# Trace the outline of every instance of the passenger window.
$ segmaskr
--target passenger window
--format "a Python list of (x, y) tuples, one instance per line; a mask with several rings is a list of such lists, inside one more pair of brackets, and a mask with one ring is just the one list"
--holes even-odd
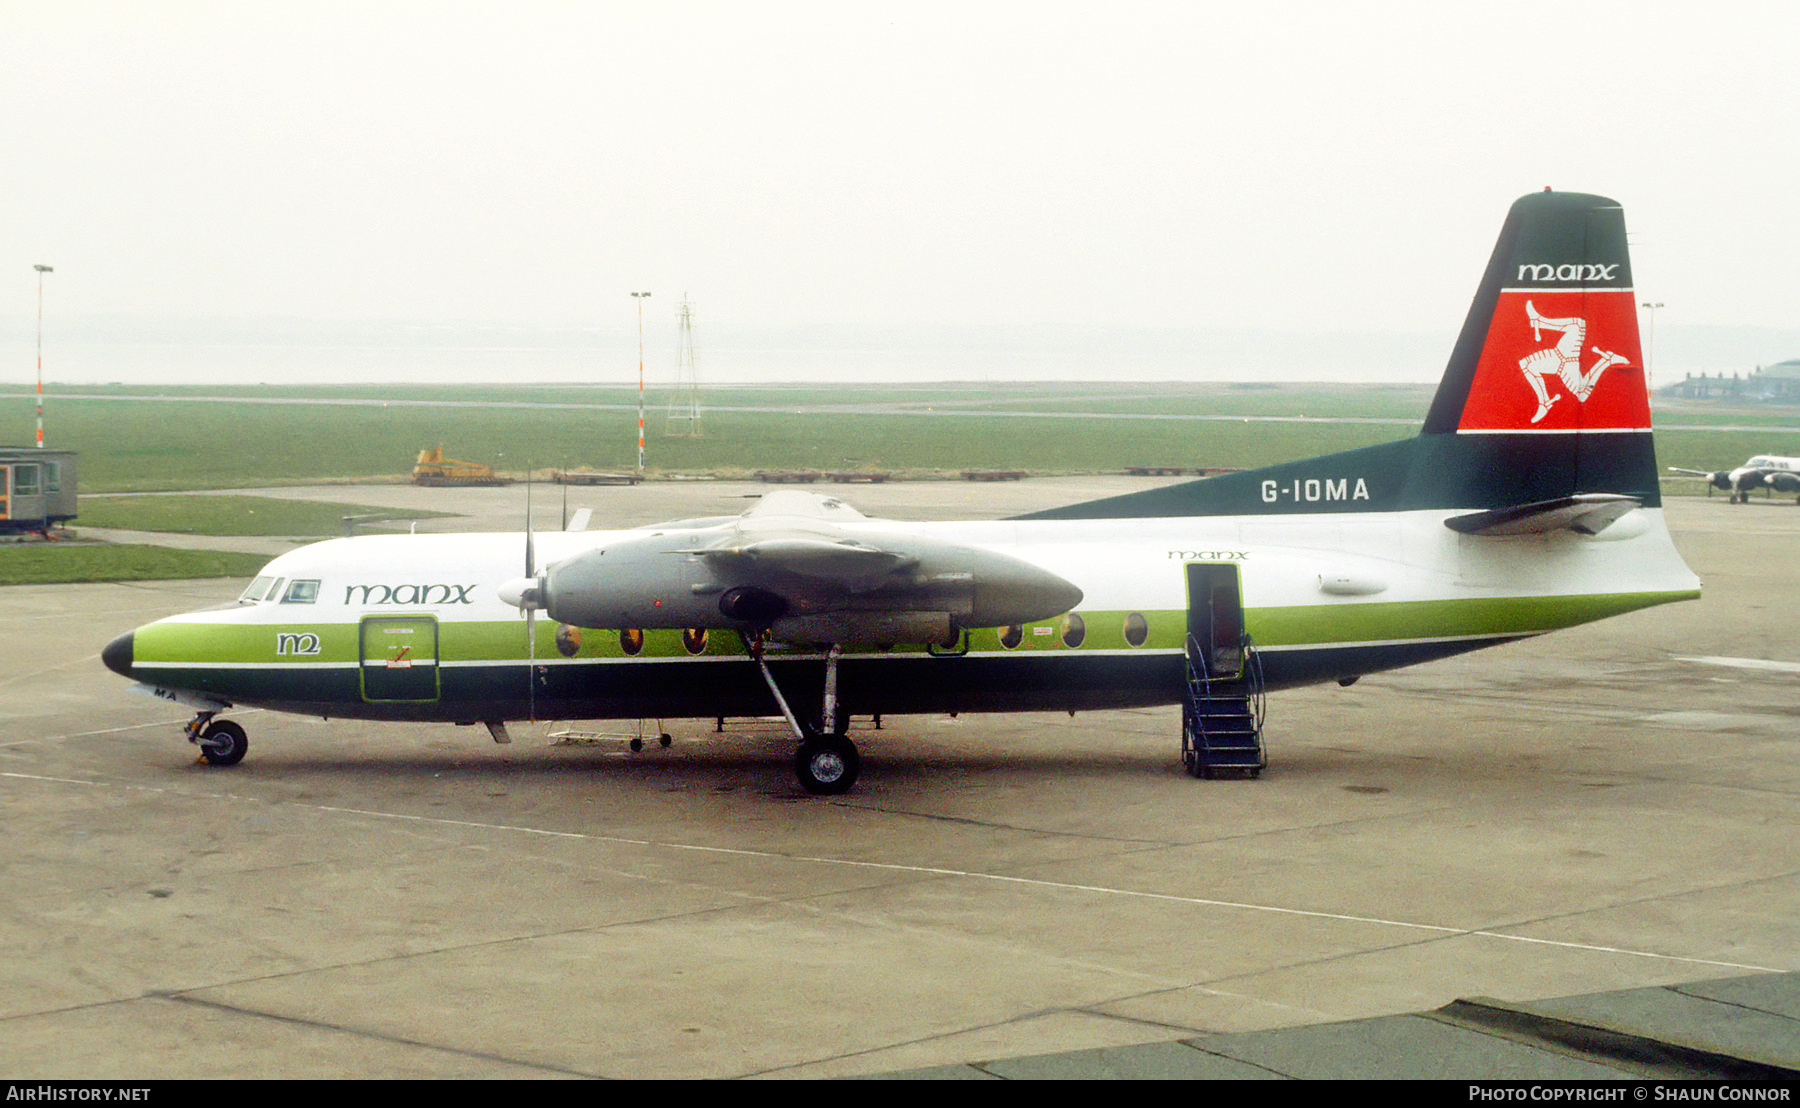
[(1148, 633), (1147, 619), (1141, 613), (1130, 613), (1125, 622), (1124, 633), (1127, 644), (1132, 647), (1141, 647), (1147, 641)]
[(289, 586), (282, 598), (282, 603), (316, 603), (320, 582), (316, 580), (295, 580)]

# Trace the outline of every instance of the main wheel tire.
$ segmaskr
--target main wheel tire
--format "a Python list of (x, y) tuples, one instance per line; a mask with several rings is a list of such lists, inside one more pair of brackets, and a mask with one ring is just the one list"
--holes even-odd
[(248, 750), (247, 734), (241, 726), (231, 720), (215, 720), (208, 724), (201, 734), (200, 745), (202, 758), (210, 765), (221, 767), (233, 766), (241, 762)]
[(846, 792), (854, 785), (860, 769), (860, 758), (856, 746), (842, 734), (811, 735), (797, 750), (795, 758), (795, 773), (802, 787), (814, 795), (837, 795)]

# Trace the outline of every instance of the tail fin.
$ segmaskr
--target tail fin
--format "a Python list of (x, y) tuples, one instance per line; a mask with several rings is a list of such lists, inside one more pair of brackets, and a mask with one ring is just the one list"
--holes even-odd
[(1514, 202), (1421, 432), (1416, 486), (1438, 485), (1435, 506), (1497, 508), (1587, 494), (1618, 494), (1651, 506), (1661, 504), (1648, 398), (1622, 208), (1602, 196), (1544, 191)]
[(1627, 497), (1652, 507), (1661, 503), (1622, 208), (1606, 197), (1546, 191), (1521, 197), (1511, 209), (1421, 431), (1416, 439), (1037, 513), (1023, 518), (1117, 518), (1193, 515), (1385, 511), (1437, 508), (1503, 509), (1598, 493)]
[(1513, 204), (1424, 426), (1424, 433), (1551, 433), (1580, 431), (1647, 432), (1651, 425), (1622, 209), (1614, 201), (1598, 196), (1547, 191), (1525, 196)]

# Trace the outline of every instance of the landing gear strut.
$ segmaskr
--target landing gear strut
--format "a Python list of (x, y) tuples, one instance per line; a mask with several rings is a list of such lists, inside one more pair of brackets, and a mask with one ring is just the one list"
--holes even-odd
[(221, 767), (234, 766), (243, 759), (248, 749), (247, 735), (243, 727), (231, 720), (213, 720), (214, 711), (200, 711), (183, 729), (189, 741), (199, 746), (202, 758), (210, 765)]
[(843, 651), (834, 644), (827, 649), (825, 685), (819, 727), (803, 724), (793, 711), (777, 684), (763, 656), (762, 641), (757, 639), (751, 642), (751, 653), (798, 743), (794, 764), (797, 779), (803, 788), (815, 795), (837, 795), (846, 792), (854, 785), (860, 770), (860, 758), (856, 746), (845, 734), (845, 726), (838, 721), (836, 688), (838, 663)]

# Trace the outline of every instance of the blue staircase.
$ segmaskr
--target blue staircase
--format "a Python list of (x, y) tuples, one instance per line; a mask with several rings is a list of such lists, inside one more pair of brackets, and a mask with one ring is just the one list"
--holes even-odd
[(1219, 644), (1206, 651), (1192, 633), (1187, 638), (1186, 694), (1183, 706), (1182, 756), (1184, 768), (1193, 777), (1210, 779), (1227, 772), (1256, 778), (1267, 763), (1262, 734), (1266, 702), (1264, 681), (1259, 658), (1248, 634), (1235, 643)]

